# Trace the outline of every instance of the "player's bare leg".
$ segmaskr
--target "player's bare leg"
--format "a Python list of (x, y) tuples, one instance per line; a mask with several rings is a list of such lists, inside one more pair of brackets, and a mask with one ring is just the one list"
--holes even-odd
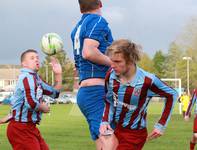
[(116, 149), (118, 145), (118, 141), (115, 135), (116, 134), (110, 134), (112, 135), (102, 136), (104, 135), (100, 136), (100, 137), (102, 144), (102, 150), (116, 150)]
[(100, 139), (100, 138), (95, 141), (96, 146), (96, 150), (103, 150), (102, 147), (102, 143)]

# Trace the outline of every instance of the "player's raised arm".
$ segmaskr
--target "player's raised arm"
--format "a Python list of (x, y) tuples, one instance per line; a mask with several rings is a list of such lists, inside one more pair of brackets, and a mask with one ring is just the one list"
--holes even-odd
[(54, 57), (50, 57), (51, 61), (50, 63), (52, 67), (52, 69), (55, 75), (55, 82), (54, 87), (56, 90), (60, 90), (62, 86), (62, 68), (58, 60), (59, 59), (57, 59)]

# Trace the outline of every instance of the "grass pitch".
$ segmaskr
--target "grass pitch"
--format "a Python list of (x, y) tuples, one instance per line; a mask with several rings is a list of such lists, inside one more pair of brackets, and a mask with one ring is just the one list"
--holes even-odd
[[(48, 144), (51, 150), (94, 150), (95, 148), (94, 143), (90, 139), (88, 127), (84, 118), (75, 104), (70, 104), (64, 105), (64, 104), (51, 105), (51, 113), (43, 115), (42, 121), (39, 126), (40, 132), (41, 130), (42, 135)], [(145, 144), (144, 150), (185, 150), (189, 149), (189, 141), (191, 137), (192, 133), (193, 121), (193, 115), (189, 122), (184, 122), (182, 115), (178, 115), (178, 105), (176, 105), (172, 116), (165, 133), (163, 136), (155, 140), (150, 141)], [(151, 132), (153, 128), (154, 123), (159, 119), (161, 111), (163, 107), (163, 103), (153, 102), (149, 103), (148, 117), (147, 115), (148, 125), (148, 131)], [(7, 124), (5, 124), (0, 126), (0, 150), (11, 150), (11, 147), (7, 139), (6, 134), (6, 130)], [(5, 116), (9, 111), (9, 106), (0, 106), (0, 117)]]

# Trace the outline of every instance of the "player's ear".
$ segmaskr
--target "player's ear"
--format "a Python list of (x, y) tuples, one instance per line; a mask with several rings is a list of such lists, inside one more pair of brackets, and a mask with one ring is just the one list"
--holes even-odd
[(22, 67), (25, 67), (26, 65), (25, 61), (22, 61), (21, 64)]
[(102, 8), (102, 4), (101, 0), (99, 0), (99, 7)]

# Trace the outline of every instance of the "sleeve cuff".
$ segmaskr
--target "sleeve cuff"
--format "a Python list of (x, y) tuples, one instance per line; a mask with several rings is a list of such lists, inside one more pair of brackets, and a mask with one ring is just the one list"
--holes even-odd
[(156, 123), (154, 126), (154, 128), (158, 129), (159, 131), (164, 132), (166, 128), (166, 127), (160, 124), (161, 123)]
[(40, 105), (40, 103), (37, 103), (35, 109), (34, 107), (35, 112), (36, 110), (37, 112)]
[(101, 122), (100, 125), (108, 125), (110, 123), (106, 121), (103, 122)]
[(53, 89), (53, 92), (51, 96), (50, 97), (54, 98), (54, 99), (59, 97), (60, 91), (60, 90)]

